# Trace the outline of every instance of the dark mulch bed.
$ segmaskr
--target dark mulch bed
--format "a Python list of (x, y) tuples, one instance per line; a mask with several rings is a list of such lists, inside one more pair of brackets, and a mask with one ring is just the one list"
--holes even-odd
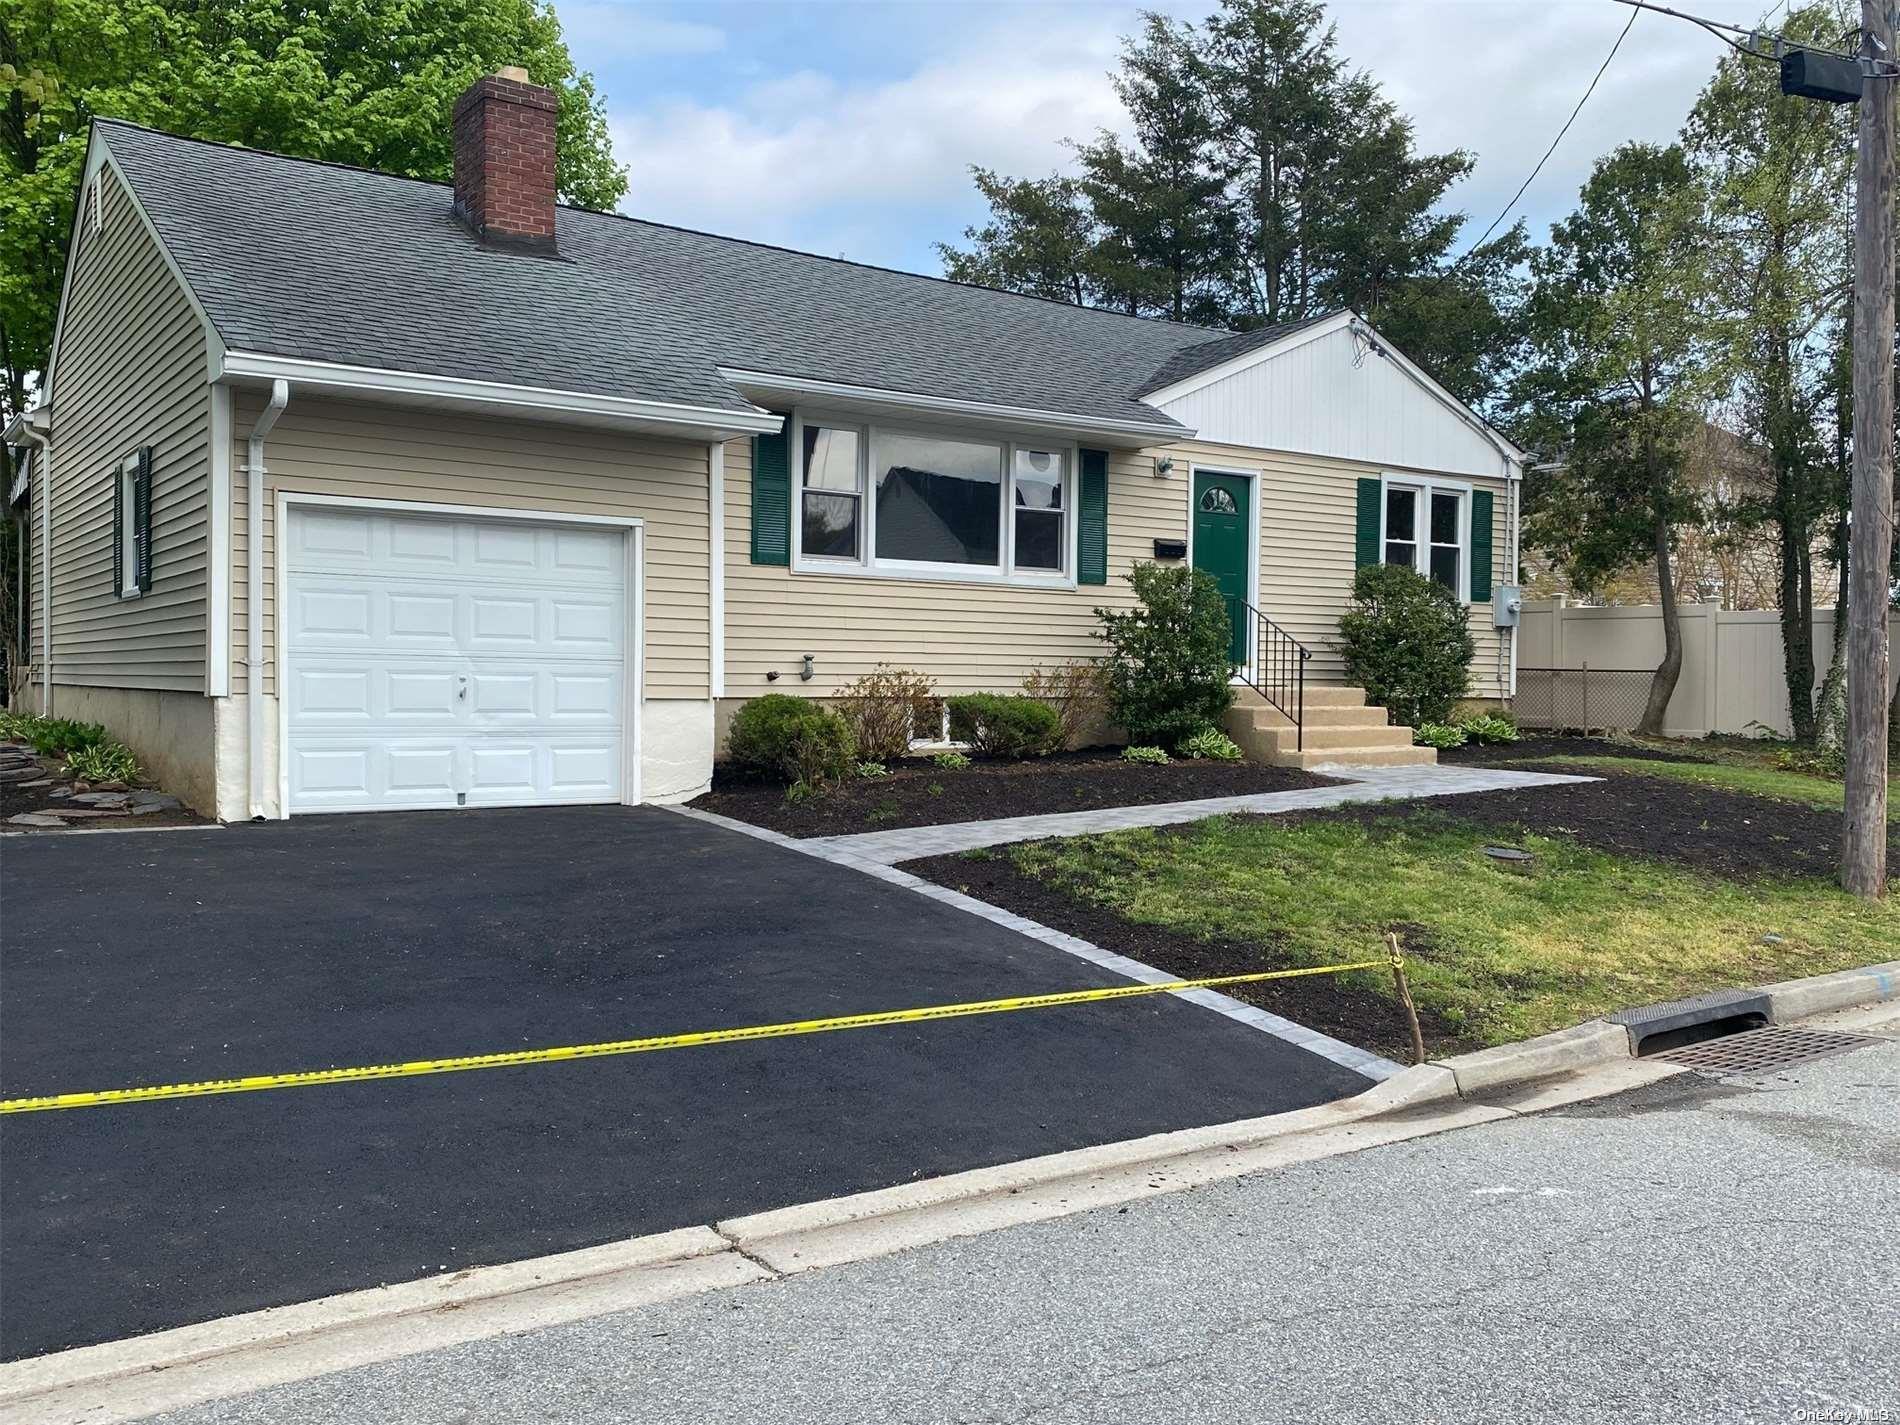
[[(1274, 936), (1258, 942), (1198, 938), (1178, 931), (1130, 922), (1111, 910), (1082, 901), (1018, 870), (1004, 851), (946, 856), (906, 862), (901, 869), (1187, 979), (1296, 967), (1302, 962), (1287, 956)], [(1404, 1062), (1409, 1058), (1408, 1030), (1395, 1000), (1354, 983), (1353, 977), (1317, 976), (1227, 988), (1221, 992), (1351, 1044), (1368, 1047)], [(1477, 1041), (1455, 1036), (1441, 1016), (1421, 1007), (1421, 1025), (1430, 1053), (1447, 1055), (1478, 1047)], [(1419, 938), (1408, 932), (1408, 944)]]
[(1551, 735), (1524, 738), (1515, 743), (1482, 745), (1473, 743), (1439, 751), (1440, 763), (1485, 766), (1544, 760), (1556, 757), (1610, 757), (1640, 760), (1676, 761), (1710, 761), (1691, 750), (1665, 750), (1583, 736)]
[(738, 777), (722, 769), (716, 772), (713, 790), (692, 801), (691, 806), (802, 838), (848, 834), (971, 821), (1283, 791), (1331, 785), (1333, 780), (1295, 770), (1244, 763), (1185, 761), (1161, 767), (1124, 762), (1115, 750), (1092, 749), (1025, 761), (980, 761), (963, 770), (941, 770), (924, 759), (907, 759), (885, 777), (854, 780), (824, 796), (797, 803), (787, 802), (783, 785)]
[[(37, 775), (24, 778), (29, 781), (49, 780), (51, 785), (44, 787), (22, 787), (17, 780), (0, 780), (0, 834), (52, 834), (105, 827), (146, 829), (156, 827), (206, 824), (204, 819), (181, 805), (134, 816), (124, 813), (69, 817), (61, 827), (31, 827), (11, 824), (9, 819), (15, 815), (56, 810), (95, 810), (77, 805), (68, 798), (53, 798), (50, 792), (74, 784), (60, 773), (57, 761), (39, 757)], [(12, 765), (29, 753), (11, 745), (0, 747), (0, 759)]]
[(1461, 795), (1408, 804), (1358, 804), (1274, 818), (1288, 824), (1317, 819), (1348, 819), (1368, 823), (1405, 814), (1431, 815), (1493, 829), (1504, 839), (1526, 832), (1571, 839), (1601, 851), (1647, 857), (1732, 879), (1778, 876), (1834, 876), (1839, 865), (1842, 813), (1639, 773), (1558, 769), (1602, 778), (1595, 782)]

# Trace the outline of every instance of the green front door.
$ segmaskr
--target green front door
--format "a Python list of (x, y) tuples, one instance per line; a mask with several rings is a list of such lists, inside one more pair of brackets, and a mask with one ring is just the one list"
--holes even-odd
[(1239, 477), (1199, 471), (1194, 475), (1193, 502), (1193, 566), (1215, 576), (1226, 602), (1231, 628), (1230, 661), (1237, 666), (1245, 663), (1249, 617), (1247, 603), (1249, 584), (1249, 481)]

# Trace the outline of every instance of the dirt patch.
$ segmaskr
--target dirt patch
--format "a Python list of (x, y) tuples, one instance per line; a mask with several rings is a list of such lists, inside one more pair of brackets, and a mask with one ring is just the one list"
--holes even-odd
[(941, 770), (923, 759), (906, 760), (884, 777), (855, 780), (822, 797), (790, 804), (781, 784), (739, 778), (723, 770), (716, 772), (713, 790), (689, 805), (800, 838), (849, 834), (972, 821), (1295, 790), (1334, 785), (1330, 779), (1291, 769), (1236, 762), (1183, 761), (1160, 767), (1127, 763), (1114, 751), (1090, 750), (1019, 762), (978, 762), (963, 770)]
[[(1276, 936), (1257, 941), (1203, 939), (1170, 929), (1131, 922), (1114, 911), (1073, 896), (1019, 870), (1003, 851), (970, 855), (948, 855), (904, 863), (903, 870), (1186, 979), (1295, 967), (1305, 963), (1288, 955)], [(1221, 992), (1351, 1044), (1367, 1047), (1403, 1062), (1409, 1060), (1409, 1033), (1396, 999), (1372, 987), (1364, 972), (1346, 976), (1317, 976), (1227, 988)], [(1443, 1055), (1479, 1047), (1478, 1041), (1454, 1035), (1443, 1018), (1422, 1007), (1421, 1021), (1429, 1053)]]
[[(1469, 794), (1404, 805), (1370, 803), (1286, 814), (1273, 819), (1287, 825), (1318, 819), (1348, 819), (1368, 824), (1404, 816), (1430, 816), (1481, 826), (1508, 841), (1529, 833), (1572, 840), (1600, 851), (1651, 858), (1732, 879), (1778, 876), (1834, 876), (1839, 863), (1842, 813), (1652, 775), (1565, 767), (1561, 771), (1601, 777), (1601, 781)], [(1890, 826), (1890, 846), (1897, 840)]]
[[(0, 743), (0, 834), (53, 833), (87, 829), (136, 827), (141, 828), (207, 824), (204, 819), (164, 794), (150, 789), (100, 788), (104, 805), (89, 805), (77, 798), (91, 795), (93, 788), (64, 776), (57, 761), (37, 757), (24, 744)], [(59, 814), (58, 825), (15, 824), (11, 818), (24, 815), (48, 816)]]

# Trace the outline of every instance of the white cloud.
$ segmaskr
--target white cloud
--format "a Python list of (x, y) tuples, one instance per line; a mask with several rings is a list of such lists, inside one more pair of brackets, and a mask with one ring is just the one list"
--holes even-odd
[[(1034, 25), (1015, 23), (981, 33), (892, 80), (852, 85), (811, 69), (769, 75), (721, 105), (675, 96), (633, 113), (615, 106), (608, 114), (617, 157), (631, 168), (631, 186), (625, 209), (640, 216), (802, 244), (810, 222), (843, 206), (965, 205), (971, 193), (968, 170), (973, 163), (1014, 173), (1047, 173), (1066, 161), (1061, 139), (1121, 123), (1123, 113), (1103, 77), (1112, 62), (1116, 27), (1084, 12), (1087, 21), (1057, 11)], [(923, 240), (953, 235), (931, 231)]]
[[(876, 261), (929, 266), (928, 243), (955, 235), (981, 211), (967, 177), (971, 164), (1031, 176), (1068, 166), (1063, 140), (1126, 122), (1104, 74), (1114, 67), (1119, 39), (1137, 23), (1133, 6), (1034, 6), (1005, 11), (932, 5), (927, 14), (938, 47), (919, 63), (893, 59), (889, 78), (843, 78), (809, 62), (822, 43), (801, 48), (806, 67), (756, 70), (733, 55), (725, 70), (730, 93), (650, 95), (638, 108), (611, 92), (609, 117), (618, 158), (632, 171), (626, 210), (637, 215)], [(1469, 149), (1478, 158), (1475, 173), (1451, 198), (1475, 218), (1467, 237), (1475, 237), (1531, 171), (1613, 43), (1629, 12), (1606, 0), (1335, 0), (1328, 10), (1350, 63), (1370, 71), (1414, 120), (1422, 147)], [(1568, 210), (1593, 160), (1627, 139), (1671, 140), (1722, 51), (1707, 33), (1667, 17), (1643, 14), (1571, 133), (1519, 206), (1541, 239), (1548, 221)], [(865, 7), (861, 23), (887, 29), (894, 51), (916, 52), (918, 9)], [(1759, 17), (1742, 0), (1703, 0), (1702, 10), (1743, 24)], [(1205, 5), (1168, 5), (1181, 14), (1205, 13)], [(623, 14), (615, 5), (583, 7)]]
[(726, 34), (716, 26), (666, 17), (633, 5), (604, 0), (564, 0), (558, 8), (563, 31), (573, 53), (583, 58), (586, 68), (620, 59), (672, 55), (698, 55), (721, 51), (726, 45)]

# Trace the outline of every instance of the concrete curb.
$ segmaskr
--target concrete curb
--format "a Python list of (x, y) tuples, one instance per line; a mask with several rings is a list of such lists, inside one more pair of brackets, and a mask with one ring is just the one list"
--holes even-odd
[(708, 1227), (693, 1227), (561, 1254), (363, 1290), (0, 1365), (0, 1414), (12, 1425), (84, 1420), (89, 1425), (125, 1420), (343, 1369), (367, 1360), (390, 1359), (485, 1337), (527, 1330), (772, 1277), (772, 1272), (730, 1249), (732, 1244)]
[(1597, 1019), (1527, 1040), (1431, 1062), (1454, 1076), (1459, 1094), (1466, 1096), (1560, 1073), (1587, 1068), (1631, 1056), (1631, 1039), (1625, 1026)]
[(1862, 1006), (1900, 997), (1900, 960), (1835, 973), (1763, 986), (1760, 991), (1770, 1002), (1771, 1022), (1779, 1024), (1829, 1011)]

